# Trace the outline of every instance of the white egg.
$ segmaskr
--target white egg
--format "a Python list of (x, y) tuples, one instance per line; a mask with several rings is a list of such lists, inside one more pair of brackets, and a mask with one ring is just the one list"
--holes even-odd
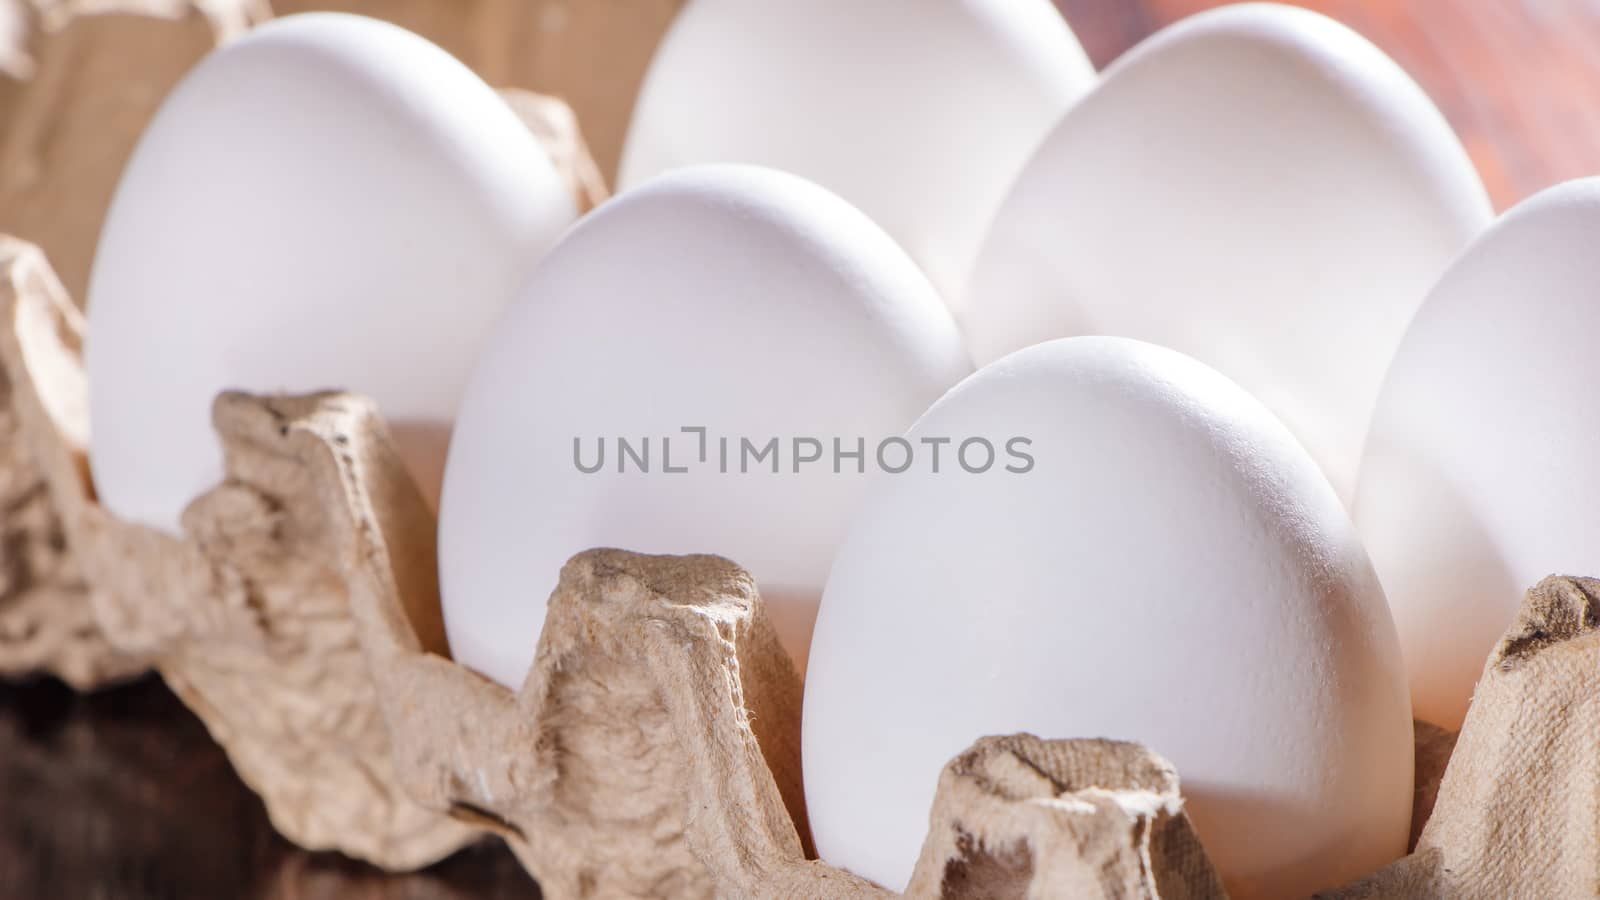
[(1399, 648), (1381, 589), (1344, 508), (1310, 457), (1278, 420), (1233, 382), (1177, 352), (1126, 339), (1085, 337), (1050, 342), (1015, 353), (978, 371), (933, 406), (906, 435), (910, 442), (988, 440), (1000, 461), (979, 475), (986, 452), (974, 443), (969, 467), (919, 468), (875, 482), (836, 558), (816, 625), (804, 705), (803, 754), (807, 807), (821, 858), (896, 889), (905, 886), (918, 853), (940, 767), (979, 736), (1024, 731), (1048, 738), (1101, 737), (1141, 741), (1177, 765), (1188, 812), (1234, 898), (1299, 897), (1377, 868), (1405, 853), (1411, 807), (1413, 732)]
[(1099, 87), (1064, 116), (1022, 172), (996, 218), (957, 313), (979, 365), (1020, 347), (1064, 335), (1099, 334), (1133, 337), (1177, 349), (1214, 367), (1254, 394), (1283, 419), (1317, 459), (1344, 501), (1350, 499), (1367, 423), (1388, 362), (1419, 302), (1456, 254), (1491, 218), (1485, 192), (1462, 147), (1434, 106), (1401, 69), (1360, 36), (1318, 13), (1267, 4), (1248, 4), (1198, 15), (1159, 32), (1108, 69)]
[(689, 168), (623, 194), (587, 218), (546, 258), (501, 326), (474, 374), (449, 460), (441, 516), (440, 549), (445, 622), (454, 658), (508, 686), (520, 687), (533, 656), (548, 597), (567, 558), (600, 545), (653, 553), (715, 552), (752, 571), (787, 650), (803, 666), (815, 608), (836, 547), (863, 491), (876, 441), (902, 432), (927, 405), (971, 370), (952, 319), (925, 277), (889, 237), (845, 201), (798, 177), (750, 166)]
[(947, 299), (953, 297), (966, 277), (988, 222), (1018, 169), (1059, 116), (1093, 84), (1094, 73), (1077, 40), (1047, 0), (810, 0), (690, 0), (655, 55), (635, 109), (618, 178), (624, 188), (681, 165), (722, 162), (759, 164), (794, 172), (836, 192), (883, 226), (926, 271)]
[(436, 498), (452, 421), (477, 350), (530, 268), (575, 216), (573, 204), (546, 153), (494, 91), (441, 49), (392, 25), (352, 16), (316, 14), (279, 19), (212, 53), (181, 82), (145, 132), (120, 182), (100, 240), (89, 289), (88, 357), (94, 478), (102, 501), (119, 516), (175, 532), (184, 506), (222, 477), (222, 455), (210, 425), (210, 403), (220, 390), (234, 388), (264, 392), (351, 389), (376, 399), (423, 491)]
[(1589, 340), (1600, 331), (1600, 259), (1593, 244), (1600, 227), (1600, 178), (1570, 182), (1541, 193), (1510, 211), (1462, 255), (1428, 296), (1400, 347), (1377, 406), (1362, 468), (1354, 515), (1394, 610), (1418, 718), (1458, 728), (1488, 654), (1514, 619), (1525, 589), (1552, 573), (1583, 575), (1600, 572), (1600, 522), (1587, 509), (1600, 499), (1600, 470), (1593, 451), (1600, 442), (1600, 381)]

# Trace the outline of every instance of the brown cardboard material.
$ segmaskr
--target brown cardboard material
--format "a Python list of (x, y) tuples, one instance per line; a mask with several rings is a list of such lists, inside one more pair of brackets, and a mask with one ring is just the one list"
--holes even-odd
[(95, 502), (84, 456), (86, 386), (78, 353), (78, 321), (72, 305), (50, 291), (24, 290), (0, 297), (0, 349), (25, 445), (46, 479), (67, 545), (88, 584), (91, 614), (114, 650), (153, 660), (167, 683), (204, 722), (248, 785), (263, 797), (275, 828), (303, 847), (338, 850), (392, 869), (416, 868), (441, 858), (473, 838), (471, 830), (412, 803), (395, 782), (388, 735), (350, 616), (348, 598), (329, 547), (326, 521), (304, 468), (277, 450), (277, 408), (219, 400), (216, 421), (225, 447), (227, 479), (185, 510), (183, 538), (118, 521)]
[[(589, 551), (569, 561), (550, 603), (533, 670), (516, 695), (428, 651), (407, 625), (418, 608), (436, 609), (431, 522), (370, 408), (338, 428), (318, 427), (326, 471), (338, 470), (349, 514), (346, 573), (381, 701), (388, 714), (403, 780), (423, 803), (508, 838), (532, 873), (555, 895), (662, 893), (678, 896), (862, 898), (889, 893), (805, 856), (803, 807), (797, 802), (798, 678), (773, 637), (747, 574), (717, 557), (645, 557), (613, 550)], [(1434, 789), (1455, 736), (1431, 726), (1419, 729), (1419, 797), (1434, 810), (1413, 855), (1329, 897), (1581, 897), (1594, 887), (1600, 862), (1600, 581), (1551, 578), (1531, 591), (1522, 614), (1488, 664), (1454, 760)], [(1177, 776), (1168, 764), (1137, 745), (1095, 740), (1049, 741), (1020, 735), (983, 739), (945, 768), (908, 897), (1223, 897), (1223, 888), (1180, 808)]]
[[(807, 858), (798, 751), (800, 679), (776, 638), (748, 573), (714, 556), (656, 557), (603, 549), (580, 553), (565, 566), (548, 608), (532, 671), (516, 694), (441, 656), (433, 520), (371, 407), (350, 397), (328, 397), (281, 422), (280, 435), (317, 478), (343, 556), (354, 614), (394, 742), (398, 774), (420, 803), (505, 839), (551, 896), (887, 897), (890, 892)], [(1103, 741), (1043, 741), (1024, 735), (982, 740), (945, 770), (912, 891), (915, 896), (992, 896), (995, 875), (1038, 896), (1220, 898), (1221, 887), (1184, 815), (1172, 766), (1136, 745)], [(218, 404), (282, 404), (235, 396)]]
[(1009, 896), (1212, 900), (1226, 895), (1182, 808), (1177, 774), (1169, 763), (1137, 744), (1104, 740), (1045, 741), (1029, 735), (984, 738), (944, 768), (932, 814), (932, 827), (906, 895), (917, 897), (966, 897)]
[[(243, 0), (0, 0), (0, 233), (26, 234), (51, 249), (55, 269), (43, 264), (34, 247), (9, 240), (2, 249), (11, 292), (25, 278), (54, 301), (84, 297), (93, 250), (116, 183), (139, 135), (163, 98), (189, 68), (219, 42), (266, 16), (265, 6)], [(20, 441), (4, 375), (0, 373), (0, 393), (7, 395), (0, 431), (0, 502), (5, 502), (4, 541), (0, 543), (0, 675), (47, 671), (82, 689), (91, 689), (146, 668), (139, 656), (116, 653), (100, 636), (39, 472)]]
[(1549, 577), (1529, 591), (1519, 615), (1486, 663), (1429, 819), (1412, 855), (1346, 888), (1321, 895), (1326, 900), (1366, 900), (1370, 898), (1413, 898), (1417, 900), (1590, 897), (1600, 893), (1600, 579)]
[(498, 93), (543, 147), (576, 203), (580, 216), (603, 203), (611, 194), (579, 126), (577, 118), (572, 109), (562, 100), (518, 88), (503, 88)]
[[(397, 457), (382, 420), (367, 401), (341, 394), (269, 398), (222, 394), (214, 418), (227, 458), (227, 479), (188, 508), (183, 539), (118, 522), (94, 501), (82, 448), (87, 429), (76, 314), (35, 249), (10, 241), (0, 296), (0, 358), (12, 382), (11, 408), (89, 589), (91, 615), (119, 651), (152, 658), (177, 693), (201, 716), (287, 837), (309, 847), (334, 848), (395, 870), (423, 865), (485, 832), (503, 835), (550, 894), (858, 898), (890, 896), (887, 891), (807, 857), (798, 768), (799, 678), (776, 640), (748, 575), (719, 557), (652, 558), (609, 549), (579, 554), (563, 571), (526, 685), (514, 694), (447, 660), (437, 589), (433, 518)], [(1521, 616), (1490, 660), (1414, 854), (1328, 898), (1585, 896), (1600, 876), (1600, 581), (1550, 578), (1530, 592)], [(1024, 735), (981, 739), (942, 773), (911, 896), (1221, 897), (1221, 888), (1184, 816), (1172, 767), (1138, 746), (1098, 740), (1045, 741)], [(1424, 793), (1450, 736), (1423, 729), (1419, 771)]]
[[(0, 675), (17, 676), (39, 671), (51, 672), (79, 689), (87, 689), (143, 671), (147, 663), (137, 656), (118, 653), (106, 642), (94, 620), (84, 582), (72, 558), (44, 476), (25, 447), (7, 379), (0, 372)], [(76, 311), (37, 248), (0, 235), (0, 304), (8, 304), (23, 294), (43, 299), (64, 319), (76, 319)]]
[(1459, 734), (1442, 727), (1418, 720), (1413, 720), (1416, 751), (1412, 824), (1407, 850), (1414, 850), (1436, 804), (1441, 780), (1453, 753)]

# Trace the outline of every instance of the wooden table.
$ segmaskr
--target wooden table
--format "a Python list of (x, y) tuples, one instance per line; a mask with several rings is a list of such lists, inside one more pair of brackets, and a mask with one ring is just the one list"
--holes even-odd
[[(393, 877), (336, 856), (296, 851), (273, 833), (259, 801), (239, 782), (203, 727), (152, 677), (93, 697), (79, 697), (52, 681), (0, 687), (0, 900), (53, 900), (57, 898), (244, 900), (248, 898), (414, 900), (538, 897), (537, 888), (503, 847), (492, 843), (466, 851), (425, 873)], [(1411, 70), (1459, 130), (1501, 208), (1546, 185), (1600, 170), (1600, 4), (1589, 0), (1476, 0), (1314, 0), (1308, 4), (1356, 27)], [(1156, 27), (1213, 4), (1210, 0), (1057, 0), (1098, 66), (1103, 66)]]

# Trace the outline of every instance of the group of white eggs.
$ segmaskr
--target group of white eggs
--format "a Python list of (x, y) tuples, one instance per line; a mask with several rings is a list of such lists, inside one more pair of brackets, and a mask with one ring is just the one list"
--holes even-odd
[[(1411, 804), (1412, 716), (1459, 725), (1481, 664), (1529, 584), (1553, 570), (1593, 571), (1600, 422), (1590, 344), (1600, 325), (1600, 182), (1569, 183), (1493, 222), (1481, 182), (1441, 116), (1405, 73), (1359, 36), (1314, 14), (1264, 4), (1225, 8), (1163, 30), (1097, 76), (1048, 0), (691, 0), (660, 49), (639, 99), (616, 198), (580, 220), (544, 152), (489, 86), (424, 39), (375, 21), (327, 14), (278, 20), (200, 63), (166, 102), (127, 168), (102, 236), (88, 300), (94, 481), (112, 512), (168, 530), (223, 471), (207, 412), (216, 391), (356, 390), (377, 400), (421, 487), (439, 500), (443, 603), (455, 659), (513, 688), (530, 667), (546, 598), (569, 555), (592, 546), (722, 554), (751, 569), (806, 683), (804, 759), (809, 817), (823, 859), (899, 888), (916, 858), (939, 766), (981, 734), (1141, 740), (1176, 762), (1192, 819), (1237, 897), (1290, 896), (1345, 881), (1404, 853)], [(811, 436), (828, 454), (724, 472), (706, 437), (736, 441)], [(949, 454), (969, 439), (1026, 440), (1027, 470), (969, 471)], [(900, 475), (830, 452), (891, 438), (916, 452)], [(574, 462), (619, 439), (658, 449), (586, 472)]]

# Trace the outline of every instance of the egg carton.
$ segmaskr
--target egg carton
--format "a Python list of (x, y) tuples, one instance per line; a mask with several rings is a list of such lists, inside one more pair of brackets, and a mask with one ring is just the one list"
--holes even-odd
[[(503, 836), (550, 896), (888, 897), (892, 893), (810, 858), (798, 759), (800, 680), (775, 640), (748, 575), (717, 557), (656, 558), (603, 549), (578, 556), (562, 572), (528, 682), (515, 694), (449, 661), (438, 611), (432, 517), (397, 462), (382, 420), (365, 400), (347, 395), (218, 398), (213, 415), (227, 458), (227, 479), (190, 506), (180, 539), (119, 521), (95, 502), (85, 454), (87, 423), (79, 314), (35, 247), (0, 242), (0, 351), (16, 395), (0, 394), (0, 538), (0, 673), (49, 670), (85, 688), (153, 665), (204, 722), (285, 835), (305, 847), (338, 850), (395, 871), (420, 867), (487, 833)], [(1454, 735), (1419, 725), (1415, 853), (1327, 897), (1560, 897), (1592, 894), (1600, 882), (1600, 712), (1596, 708), (1596, 582), (1555, 578), (1537, 586), (1489, 664), (1447, 775)], [(1154, 753), (1129, 743), (984, 737), (940, 772), (929, 833), (908, 892), (912, 896), (1218, 897), (1224, 891), (1182, 811), (1177, 773)], [(51, 106), (74, 112), (63, 134), (92, 133), (96, 141), (60, 142), (106, 158), (98, 139), (113, 132), (131, 141), (165, 90), (203, 52), (265, 13), (259, 2), (102, 3), (129, 15), (73, 27), (56, 38), (74, 57), (127, 63), (94, 77), (36, 79), (69, 97), (30, 93), (18, 105), (25, 125)], [(520, 92), (507, 95), (590, 205), (604, 196), (566, 107)], [(65, 213), (45, 233), (83, 270), (93, 231)], [(124, 86), (132, 75), (153, 83), (142, 105), (93, 97), (94, 84)], [(45, 168), (82, 200), (85, 158)], [(147, 10), (192, 7), (211, 17), (160, 18)], [(5, 165), (30, 132), (31, 125), (7, 134)], [(128, 41), (128, 27), (150, 32), (147, 41)], [(129, 62), (131, 43), (149, 57)]]
[[(227, 477), (186, 509), (181, 539), (118, 519), (95, 501), (85, 452), (87, 384), (80, 354), (82, 322), (37, 248), (9, 239), (0, 253), (0, 357), (11, 385), (10, 410), (85, 587), (55, 606), (85, 606), (109, 653), (149, 660), (210, 729), (285, 836), (306, 848), (337, 850), (395, 871), (424, 866), (489, 833), (503, 837), (550, 896), (892, 897), (892, 893), (810, 857), (799, 767), (800, 677), (776, 638), (750, 575), (718, 556), (657, 557), (599, 548), (572, 558), (551, 596), (531, 675), (515, 693), (449, 660), (439, 606), (434, 517), (398, 458), (382, 418), (369, 401), (344, 393), (268, 397), (225, 392), (213, 406)], [(1410, 856), (1326, 898), (1582, 896), (1600, 881), (1600, 580), (1551, 577), (1530, 591), (1518, 619), (1491, 656), (1452, 756), (1450, 735), (1419, 727), (1419, 822), (1435, 784), (1438, 798)], [(1224, 897), (1224, 890), (1183, 811), (1178, 775), (1159, 755), (1132, 743), (1011, 736), (982, 738), (943, 769), (908, 896)]]

